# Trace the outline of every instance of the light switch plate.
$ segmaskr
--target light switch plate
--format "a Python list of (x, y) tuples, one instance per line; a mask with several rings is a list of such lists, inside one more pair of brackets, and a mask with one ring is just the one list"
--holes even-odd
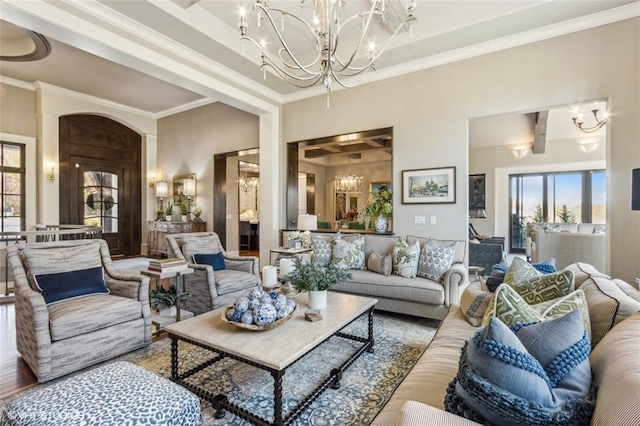
[(426, 217), (424, 216), (414, 216), (414, 224), (426, 224)]

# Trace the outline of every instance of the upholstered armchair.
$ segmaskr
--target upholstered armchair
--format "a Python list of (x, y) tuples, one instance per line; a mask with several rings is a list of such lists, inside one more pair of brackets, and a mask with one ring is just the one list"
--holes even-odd
[(128, 275), (117, 272), (112, 263), (106, 242), (102, 240), (75, 240), (69, 241), (24, 244), (7, 246), (8, 263), (14, 279), (15, 295), (16, 337), (17, 349), (40, 382), (45, 382), (145, 346), (151, 343), (151, 316), (149, 304), (149, 278), (138, 275)]
[[(173, 257), (185, 260), (189, 263), (189, 267), (194, 269), (194, 273), (183, 276), (184, 291), (190, 293), (191, 297), (185, 304), (185, 309), (197, 315), (204, 313), (228, 304), (232, 304), (240, 296), (248, 293), (248, 290), (259, 287), (261, 283), (259, 272), (259, 258), (252, 256), (232, 256), (227, 253), (222, 246), (218, 234), (211, 232), (197, 233), (171, 234), (166, 236), (168, 257)], [(221, 255), (219, 261), (206, 264), (206, 257), (211, 259), (212, 255)], [(198, 262), (198, 255), (205, 259)]]

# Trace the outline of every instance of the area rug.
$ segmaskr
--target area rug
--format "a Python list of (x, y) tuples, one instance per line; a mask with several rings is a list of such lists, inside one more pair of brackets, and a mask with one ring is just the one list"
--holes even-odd
[[(435, 333), (438, 322), (383, 313), (376, 313), (374, 318), (375, 344), (373, 353), (364, 352), (344, 373), (339, 390), (328, 389), (300, 415), (293, 425), (368, 425), (385, 405), (391, 395), (418, 360)], [(273, 379), (268, 373), (236, 361), (226, 359), (198, 373), (189, 380), (209, 388), (214, 394), (223, 393), (233, 402), (266, 418), (273, 418)], [(287, 410), (293, 407), (324, 379), (329, 371), (346, 360), (355, 348), (351, 340), (333, 337), (287, 370), (283, 380), (283, 407)], [(117, 358), (139, 365), (164, 377), (170, 378), (170, 339), (161, 339), (148, 347)], [(180, 342), (181, 369), (200, 362), (211, 357), (211, 352), (192, 345)], [(203, 400), (202, 405), (204, 425), (248, 425), (249, 423), (228, 412), (223, 419), (215, 419), (211, 404)], [(365, 337), (367, 328), (366, 318), (361, 318), (352, 324), (345, 331)], [(0, 410), (5, 403), (34, 391), (44, 384), (13, 395), (0, 403)]]

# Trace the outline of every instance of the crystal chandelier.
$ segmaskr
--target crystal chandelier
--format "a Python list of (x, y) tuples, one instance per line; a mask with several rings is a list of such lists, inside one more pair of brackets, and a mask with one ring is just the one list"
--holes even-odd
[(259, 185), (259, 179), (256, 177), (245, 177), (247, 176), (240, 178), (238, 182), (239, 186), (240, 189), (246, 194), (247, 194), (258, 187)]
[(594, 103), (591, 111), (597, 123), (590, 127), (583, 127), (584, 122), (583, 121), (584, 117), (579, 108), (580, 107), (574, 107), (572, 113), (572, 120), (575, 126), (579, 128), (582, 132), (587, 133), (592, 133), (598, 130), (603, 127), (606, 123), (608, 116), (608, 112), (604, 111), (602, 120), (599, 119), (598, 116), (599, 111), (597, 103)]
[[(404, 6), (397, 0), (370, 0), (371, 8), (349, 17), (343, 17), (346, 0), (300, 0), (300, 15), (269, 6), (269, 0), (257, 0), (253, 7), (259, 34), (254, 35), (261, 38), (259, 42), (246, 33), (250, 25), (245, 16), (245, 9), (241, 8), (238, 26), (240, 30), (243, 54), (245, 41), (249, 41), (259, 49), (262, 61), (261, 69), (266, 80), (266, 69), (270, 68), (283, 79), (296, 87), (305, 88), (320, 84), (324, 85), (329, 96), (334, 81), (345, 88), (354, 87), (345, 83), (345, 79), (362, 74), (368, 70), (375, 70), (374, 63), (387, 48), (398, 33), (408, 31), (411, 36), (416, 3), (411, 0)], [(298, 52), (293, 51), (293, 39), (299, 40), (302, 32), (313, 39), (314, 56), (310, 59), (302, 57), (309, 49)], [(391, 35), (382, 49), (376, 51), (372, 31), (376, 20), (380, 21)], [(305, 3), (312, 3), (313, 16), (310, 22), (301, 16), (304, 11)], [(346, 42), (348, 38), (346, 33), (359, 33), (355, 47), (350, 49)], [(291, 34), (290, 38), (285, 39), (285, 28), (288, 28), (287, 35)]]
[(350, 174), (350, 160), (351, 156), (350, 147), (350, 143), (347, 151), (348, 157), (348, 169), (346, 175), (335, 175), (335, 189), (337, 193), (358, 193), (362, 192), (362, 186), (364, 178), (363, 176), (355, 175)]

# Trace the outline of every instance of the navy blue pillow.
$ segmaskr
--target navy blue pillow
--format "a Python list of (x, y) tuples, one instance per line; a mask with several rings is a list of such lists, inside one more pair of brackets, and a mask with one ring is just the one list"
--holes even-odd
[(225, 270), (226, 266), (224, 257), (221, 251), (217, 253), (205, 254), (193, 254), (193, 262), (196, 264), (211, 265), (214, 271), (219, 270)]
[(48, 274), (42, 274), (34, 275), (34, 280), (37, 286), (40, 290), (47, 304), (55, 303), (62, 300), (94, 294), (108, 294), (109, 290), (106, 285), (102, 267), (95, 267), (87, 269)]

